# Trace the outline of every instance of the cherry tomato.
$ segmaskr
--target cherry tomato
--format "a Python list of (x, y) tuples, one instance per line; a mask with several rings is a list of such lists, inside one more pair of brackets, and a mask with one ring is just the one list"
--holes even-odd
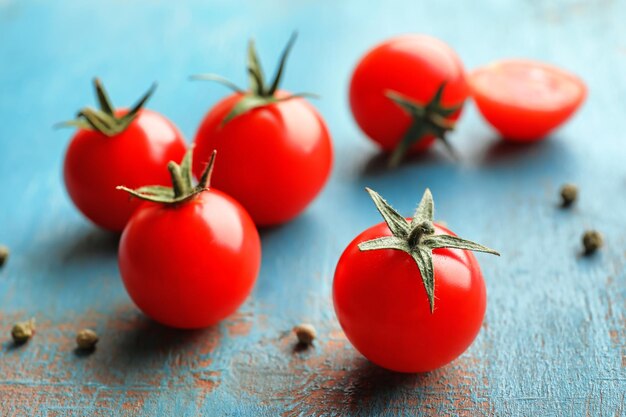
[[(160, 114), (150, 110), (138, 108), (132, 121), (119, 133), (110, 136), (91, 127), (80, 128), (72, 139), (66, 152), (64, 163), (64, 178), (67, 191), (75, 205), (87, 218), (100, 227), (116, 232), (121, 232), (138, 205), (138, 201), (132, 201), (123, 193), (116, 191), (115, 187), (121, 183), (135, 188), (145, 184), (169, 184), (169, 178), (166, 166), (169, 160), (179, 160), (184, 156), (186, 147), (183, 136), (171, 122)], [(114, 112), (115, 116), (121, 119), (129, 110), (121, 109)]]
[(487, 121), (502, 135), (503, 139), (520, 142), (530, 142), (542, 139), (572, 116), (585, 99), (587, 92), (584, 82), (575, 75), (548, 64), (527, 60), (503, 60), (486, 66), (473, 71), (470, 77), (471, 92), (479, 110)]
[[(442, 99), (440, 105), (452, 112), (434, 112), (449, 122), (457, 120), (468, 92), (463, 65), (456, 53), (444, 42), (426, 35), (410, 34), (389, 39), (376, 46), (361, 59), (354, 70), (349, 89), (350, 104), (354, 118), (364, 133), (381, 147), (385, 151), (391, 151), (397, 148), (415, 121), (427, 126), (431, 117), (417, 117), (409, 114), (389, 98), (389, 92), (395, 92), (419, 105), (424, 106), (431, 102), (438, 89), (444, 86)], [(426, 129), (416, 133), (415, 137), (407, 138), (410, 143), (405, 152), (411, 153), (425, 149), (434, 142), (436, 134)]]
[[(237, 199), (249, 212), (257, 225), (262, 226), (277, 225), (288, 221), (300, 214), (322, 189), (329, 175), (332, 162), (332, 149), (329, 133), (323, 120), (314, 108), (303, 99), (297, 98), (253, 109), (222, 125), (224, 119), (242, 98), (242, 94), (235, 93), (222, 100), (206, 115), (196, 135), (195, 159), (196, 175), (211, 151), (217, 148), (221, 162), (216, 166), (212, 181), (215, 188), (222, 190)], [(279, 91), (277, 97), (285, 97), (287, 93)]]
[[(216, 323), (231, 314), (242, 304), (253, 288), (260, 267), (261, 251), (259, 235), (251, 218), (242, 206), (231, 197), (217, 190), (200, 186), (183, 202), (172, 200), (169, 204), (147, 202), (140, 206), (128, 223), (122, 235), (119, 248), (119, 266), (124, 285), (134, 303), (148, 316), (165, 325), (178, 328), (202, 328)], [(145, 198), (154, 198), (150, 193)]]
[[(386, 223), (381, 223), (369, 228), (357, 236), (344, 251), (337, 265), (333, 286), (333, 301), (339, 322), (349, 340), (357, 350), (375, 364), (390, 370), (402, 372), (424, 372), (436, 369), (454, 360), (468, 348), (480, 330), (486, 307), (486, 291), (482, 273), (474, 255), (470, 251), (457, 248), (463, 247), (484, 251), (491, 250), (460, 239), (445, 227), (427, 221), (428, 234), (423, 238), (425, 243), (445, 235), (462, 243), (455, 248), (442, 247), (433, 249), (421, 244), (416, 246), (409, 244), (411, 238), (406, 239), (392, 232)], [(416, 262), (412, 254), (405, 252), (417, 247), (423, 258), (431, 257), (434, 273), (429, 281)], [(361, 246), (366, 242), (375, 243), (384, 237), (392, 238), (397, 242), (392, 244), (393, 248), (384, 246), (367, 249)], [(408, 246), (403, 249), (397, 246), (399, 240)], [(430, 281), (431, 294), (426, 290)]]
[(332, 163), (332, 146), (329, 132), (322, 118), (314, 108), (303, 97), (307, 94), (292, 94), (278, 88), (288, 54), (295, 40), (293, 35), (283, 52), (274, 80), (266, 85), (253, 42), (248, 46), (248, 69), (251, 76), (249, 89), (244, 91), (223, 78), (210, 74), (195, 77), (220, 82), (235, 90), (235, 93), (223, 99), (210, 110), (202, 121), (195, 138), (195, 174), (199, 174), (210, 152), (215, 148), (220, 153), (220, 161), (213, 176), (213, 185), (237, 199), (248, 211), (258, 226), (277, 225), (291, 220), (303, 211), (322, 189), (328, 178)]

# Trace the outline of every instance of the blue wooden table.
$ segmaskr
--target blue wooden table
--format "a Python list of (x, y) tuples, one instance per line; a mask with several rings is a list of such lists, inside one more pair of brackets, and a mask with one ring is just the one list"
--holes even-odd
[[(199, 1), (103, 1), (0, 0), (0, 242), (12, 248), (11, 258), (0, 272), (0, 416), (167, 415), (422, 415), (625, 416), (626, 368), (626, 152), (623, 120), (626, 114), (626, 2), (596, 0), (508, 1), (421, 1), (373, 2)], [(62, 157), (72, 131), (51, 129), (53, 123), (70, 118), (76, 109), (93, 102), (90, 79), (97, 74), (105, 81), (116, 103), (129, 104), (156, 79), (160, 85), (149, 106), (169, 116), (190, 140), (205, 111), (226, 92), (218, 86), (187, 81), (190, 74), (209, 71), (224, 74), (243, 84), (245, 43), (250, 36), (256, 37), (263, 60), (272, 63), (294, 28), (300, 32), (285, 79), (286, 89), (318, 92), (323, 98), (315, 103), (327, 121), (334, 138), (336, 160), (330, 184), (303, 215), (288, 225), (261, 232), (264, 255), (260, 276), (252, 296), (236, 315), (214, 328), (189, 333), (156, 326), (137, 311), (123, 290), (116, 262), (116, 237), (97, 230), (77, 213), (66, 196), (60, 174)], [(479, 255), (489, 293), (486, 321), (477, 340), (464, 355), (447, 367), (425, 375), (392, 374), (369, 363), (348, 344), (334, 316), (330, 294), (334, 267), (344, 247), (357, 233), (380, 219), (363, 188), (367, 185), (379, 191), (408, 216), (427, 185), (437, 201), (437, 216), (462, 235), (500, 250), (502, 258)], [(454, 46), (469, 69), (501, 57), (530, 57), (549, 61), (578, 73), (590, 86), (589, 100), (574, 120), (544, 143), (522, 147), (502, 144), (470, 105), (451, 140), (464, 158), (455, 164), (438, 147), (394, 171), (386, 171), (382, 159), (353, 123), (347, 103), (347, 83), (354, 63), (371, 44), (403, 31), (433, 34)], [(313, 322), (321, 336), (313, 349), (298, 352), (286, 331), (299, 322)], [(9, 340), (12, 323), (35, 316), (39, 331), (29, 343), (16, 349)], [(102, 339), (93, 355), (74, 354), (74, 333), (85, 326), (96, 329)], [(580, 235), (593, 226), (605, 235), (607, 246), (594, 257), (580, 257)], [(558, 209), (558, 187), (569, 180), (581, 188), (580, 202), (570, 211)]]

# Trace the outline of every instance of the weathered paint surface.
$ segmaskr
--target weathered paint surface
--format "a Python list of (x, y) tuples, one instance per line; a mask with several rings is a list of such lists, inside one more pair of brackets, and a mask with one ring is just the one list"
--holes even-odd
[[(107, 2), (0, 0), (0, 242), (11, 246), (12, 256), (0, 273), (0, 416), (164, 415), (416, 415), (620, 416), (625, 414), (626, 370), (626, 217), (626, 135), (620, 122), (626, 113), (626, 3), (608, 0), (498, 1), (445, 1), (359, 2), (225, 2), (111, 1)], [(187, 75), (207, 71), (222, 73), (242, 83), (245, 40), (254, 34), (268, 66), (294, 28), (301, 34), (289, 65), (285, 86), (293, 90), (319, 92), (323, 98), (316, 102), (334, 135), (337, 153), (331, 183), (304, 215), (288, 225), (262, 232), (264, 259), (256, 290), (239, 313), (219, 326), (196, 332), (173, 331), (156, 325), (137, 312), (123, 290), (116, 265), (116, 239), (93, 228), (73, 209), (63, 189), (59, 171), (70, 131), (52, 131), (52, 123), (72, 117), (74, 110), (92, 101), (90, 79), (96, 74), (104, 78), (116, 103), (128, 104), (155, 79), (161, 84), (150, 106), (170, 116), (190, 139), (205, 110), (225, 92), (219, 86), (188, 82)], [(501, 250), (502, 259), (480, 256), (490, 295), (485, 327), (470, 350), (448, 367), (427, 375), (397, 375), (371, 365), (350, 347), (335, 321), (330, 298), (333, 269), (342, 249), (358, 231), (380, 220), (362, 187), (374, 187), (407, 215), (427, 185), (434, 191), (439, 216), (462, 235)], [(590, 83), (590, 98), (576, 119), (542, 145), (519, 147), (502, 145), (470, 106), (452, 139), (465, 159), (456, 165), (436, 149), (393, 172), (386, 172), (376, 152), (352, 123), (345, 94), (351, 66), (369, 45), (390, 35), (414, 31), (429, 33), (449, 41), (470, 68), (499, 57), (525, 56), (548, 60), (577, 72)], [(303, 320), (317, 326), (321, 338), (312, 351), (294, 351), (294, 342), (284, 332)], [(604, 232), (608, 247), (590, 259), (579, 257), (579, 235), (590, 226)], [(33, 316), (38, 320), (37, 336), (19, 349), (11, 345), (8, 332), (13, 322)], [(73, 352), (75, 331), (85, 326), (94, 327), (102, 337), (97, 351), (89, 357)], [(580, 203), (569, 212), (557, 209), (557, 188), (565, 181), (577, 182), (582, 190)]]

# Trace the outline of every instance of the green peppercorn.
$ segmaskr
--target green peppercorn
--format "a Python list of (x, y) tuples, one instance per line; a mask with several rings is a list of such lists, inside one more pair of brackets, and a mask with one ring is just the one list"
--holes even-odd
[(11, 335), (15, 344), (22, 344), (28, 341), (34, 335), (35, 331), (35, 319), (30, 319), (29, 321), (23, 322), (19, 322), (14, 325), (11, 331)]
[(83, 329), (77, 333), (76, 340), (77, 345), (79, 350), (93, 350), (99, 339), (97, 335), (93, 330), (89, 329)]
[(585, 253), (585, 254), (589, 255), (595, 252), (603, 246), (603, 237), (598, 231), (594, 230), (588, 230), (583, 234), (582, 241)]
[(578, 195), (578, 187), (573, 184), (569, 183), (565, 184), (561, 187), (560, 193), (562, 201), (562, 206), (567, 207), (571, 206), (576, 200)]
[(3, 245), (0, 245), (0, 267), (2, 267), (6, 262), (8, 258), (10, 253), (9, 248)]

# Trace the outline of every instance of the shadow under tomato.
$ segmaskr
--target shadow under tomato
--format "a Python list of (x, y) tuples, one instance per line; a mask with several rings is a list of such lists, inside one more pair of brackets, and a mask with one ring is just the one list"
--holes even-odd
[(398, 166), (393, 167), (389, 166), (390, 153), (379, 150), (373, 154), (366, 161), (361, 170), (361, 176), (376, 176), (383, 175), (405, 166), (418, 165), (431, 165), (443, 163), (449, 163), (455, 161), (452, 157), (445, 154), (444, 150), (440, 149), (435, 145), (423, 151), (409, 155), (402, 159)]
[(116, 374), (122, 375), (129, 374), (139, 374), (143, 375), (161, 371), (164, 367), (191, 367), (202, 355), (210, 353), (219, 343), (220, 335), (219, 325), (215, 325), (204, 329), (185, 330), (166, 327), (148, 318), (139, 312), (135, 312), (132, 317), (123, 317), (124, 320), (116, 320), (105, 332), (100, 335), (100, 341), (93, 352), (75, 351), (75, 355), (80, 358), (85, 358), (96, 354), (99, 359), (92, 361), (91, 366), (98, 375)]
[(89, 224), (73, 224), (68, 227), (58, 227), (51, 233), (47, 234), (40, 244), (31, 246), (33, 251), (27, 255), (34, 259), (38, 259), (37, 264), (44, 264), (48, 267), (47, 263), (48, 259), (52, 265), (62, 266), (86, 263), (92, 264), (97, 261), (103, 261), (115, 259), (121, 234), (103, 230)]
[(563, 142), (556, 137), (552, 137), (533, 142), (518, 142), (508, 141), (499, 137), (494, 137), (485, 143), (488, 143), (481, 155), (477, 158), (482, 165), (494, 165), (502, 163), (520, 162), (528, 160), (544, 159), (553, 160), (562, 159), (567, 156)]
[(357, 388), (365, 393), (370, 394), (381, 391), (394, 390), (400, 387), (411, 386), (424, 377), (424, 374), (406, 373), (391, 371), (381, 367), (362, 357), (361, 363), (352, 371), (351, 379), (355, 380), (356, 389)]
[(115, 257), (117, 254), (117, 250), (120, 237), (120, 234), (110, 232), (95, 228), (78, 231), (74, 236), (66, 237), (68, 244), (59, 246), (59, 252), (60, 258), (63, 263), (78, 263), (94, 259)]
[(165, 326), (158, 323), (137, 312), (138, 316), (132, 329), (120, 333), (117, 344), (122, 351), (137, 353), (143, 355), (147, 355), (158, 354), (195, 344), (206, 338), (210, 338), (220, 333), (217, 325), (212, 326), (202, 329), (178, 329)]
[[(105, 279), (110, 282), (110, 276), (117, 276), (117, 250), (120, 235), (101, 230), (89, 225), (73, 226), (73, 224), (65, 227), (61, 226), (54, 228), (44, 236), (35, 244), (31, 245), (21, 254), (25, 260), (22, 272), (27, 275), (31, 274), (46, 281), (63, 281), (72, 289), (72, 285), (91, 280)], [(68, 293), (73, 298), (74, 294)], [(44, 287), (39, 290), (45, 291)]]
[(428, 374), (416, 374), (393, 372), (380, 367), (363, 358), (358, 358), (341, 382), (343, 391), (348, 395), (348, 401), (350, 411), (359, 414), (371, 409), (370, 401), (390, 401), (405, 393), (410, 396), (416, 396), (415, 389), (429, 379)]

